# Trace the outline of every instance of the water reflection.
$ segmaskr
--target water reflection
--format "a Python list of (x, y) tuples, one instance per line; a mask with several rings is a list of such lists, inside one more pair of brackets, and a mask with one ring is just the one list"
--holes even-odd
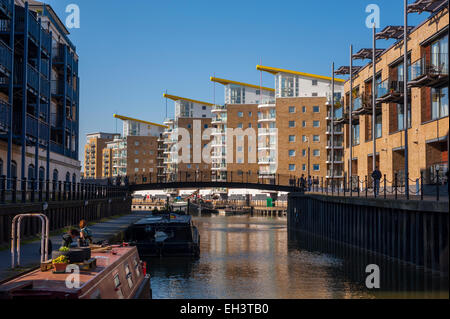
[[(403, 272), (398, 269), (405, 267), (357, 253), (347, 248), (338, 247), (335, 243), (321, 241), (309, 236), (293, 233), (288, 234), (285, 218), (274, 218), (239, 216), (230, 217), (220, 216), (194, 218), (201, 235), (201, 258), (197, 260), (181, 258), (149, 259), (148, 265), (152, 280), (153, 298), (160, 298), (337, 298), (412, 297), (434, 296), (445, 297), (441, 291), (444, 286), (440, 280), (427, 282), (428, 277), (422, 272), (410, 267), (410, 271)], [(365, 266), (370, 263), (379, 263), (382, 275), (381, 286), (385, 290), (374, 292), (365, 288)], [(395, 292), (386, 294), (386, 290)]]

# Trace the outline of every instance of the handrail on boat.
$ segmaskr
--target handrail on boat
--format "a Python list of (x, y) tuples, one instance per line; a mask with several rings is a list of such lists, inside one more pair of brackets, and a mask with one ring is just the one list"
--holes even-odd
[[(14, 269), (16, 260), (15, 249), (17, 253), (17, 266), (20, 266), (20, 240), (21, 238), (20, 234), (21, 227), (20, 229), (22, 219), (26, 217), (31, 217), (40, 218), (42, 227), (41, 236), (41, 263), (45, 262), (48, 258), (48, 249), (49, 227), (49, 222), (48, 218), (45, 214), (39, 213), (30, 213), (26, 214), (19, 214), (14, 217), (12, 221), (11, 240), (11, 268)], [(15, 246), (17, 242), (17, 248)]]

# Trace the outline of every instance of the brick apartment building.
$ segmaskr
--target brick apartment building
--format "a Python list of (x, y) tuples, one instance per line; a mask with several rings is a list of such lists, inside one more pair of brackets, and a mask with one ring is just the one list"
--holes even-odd
[[(331, 126), (331, 105), (332, 77), (323, 76), (301, 72), (257, 65), (257, 69), (275, 75), (275, 99), (258, 104), (261, 125), (258, 134), (261, 143), (259, 149), (259, 170), (261, 179), (268, 182), (273, 181), (277, 178), (289, 176), (299, 177), (303, 175), (321, 181), (325, 185), (333, 179), (338, 184), (343, 184), (343, 138), (342, 125), (335, 125), (332, 133)], [(344, 80), (335, 78), (335, 106), (337, 110), (344, 88)], [(332, 148), (334, 152), (334, 169), (332, 173)], [(334, 136), (334, 144), (330, 142)]]
[(87, 134), (87, 139), (84, 150), (85, 157), (84, 160), (84, 179), (99, 179), (105, 176), (103, 172), (103, 159), (105, 154), (104, 150), (106, 147), (108, 142), (112, 141), (116, 138), (120, 137), (120, 134), (108, 133), (98, 132), (100, 133), (95, 133)]
[[(449, 19), (446, 6), (436, 12), (409, 32), (408, 48), (409, 56), (408, 77), (409, 105), (408, 142), (409, 180), (411, 185), (423, 173), (426, 183), (433, 183), (438, 173), (443, 181), (448, 168), (448, 136), (449, 128), (448, 105), (448, 31)], [(392, 182), (397, 175), (399, 185), (404, 183), (405, 148), (404, 139), (404, 103), (403, 76), (404, 72), (403, 57), (404, 52), (403, 39), (403, 27), (395, 27), (389, 26), (377, 34), (377, 38), (382, 38), (388, 33), (398, 39), (395, 43), (377, 55), (376, 72), (376, 163), (388, 180)], [(371, 96), (372, 92), (372, 63), (370, 62), (359, 70), (354, 76), (353, 82), (352, 129), (352, 176), (363, 178), (370, 175), (373, 169), (372, 164), (373, 153)], [(350, 156), (349, 148), (348, 119), (345, 130), (345, 171), (348, 172)], [(350, 84), (348, 80), (345, 84), (345, 117), (348, 117)]]
[[(165, 179), (175, 181), (180, 179), (193, 178), (200, 172), (207, 172), (211, 170), (211, 164), (209, 159), (205, 161), (202, 155), (203, 149), (208, 147), (213, 138), (211, 122), (212, 118), (211, 108), (214, 104), (168, 94), (162, 96), (175, 102), (175, 113), (173, 119), (166, 119), (164, 123), (168, 127), (164, 132), (164, 144), (167, 145), (164, 152), (165, 156), (164, 162), (166, 166), (165, 173)], [(188, 150), (178, 149), (176, 144), (184, 139), (189, 137)], [(182, 131), (178, 128), (183, 128), (188, 134), (188, 136), (182, 136)], [(194, 132), (199, 135), (194, 137)], [(204, 135), (208, 138), (203, 139)]]

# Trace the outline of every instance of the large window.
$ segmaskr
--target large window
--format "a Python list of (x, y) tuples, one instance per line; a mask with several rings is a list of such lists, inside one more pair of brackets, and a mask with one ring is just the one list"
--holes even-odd
[(449, 112), (449, 105), (448, 87), (444, 87), (442, 88), (432, 88), (431, 93), (432, 106), (431, 109), (431, 119), (436, 119), (448, 116)]
[(382, 135), (382, 114), (380, 114), (376, 116), (376, 127), (375, 134), (376, 138), (380, 138)]
[(358, 145), (359, 145), (360, 141), (360, 125), (358, 124), (354, 124), (356, 125), (353, 125), (352, 133), (353, 137), (352, 141), (353, 146)]
[[(404, 130), (404, 105), (400, 104), (397, 104), (397, 121), (398, 129), (399, 131)], [(411, 106), (412, 105), (408, 104), (408, 128), (411, 128)]]
[(437, 70), (435, 71), (442, 72), (448, 74), (448, 35), (446, 35), (446, 36), (438, 40), (431, 45), (431, 60), (433, 67)]

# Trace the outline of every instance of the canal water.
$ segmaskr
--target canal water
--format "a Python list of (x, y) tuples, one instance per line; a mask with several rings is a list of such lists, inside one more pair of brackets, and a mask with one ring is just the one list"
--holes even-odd
[[(335, 243), (321, 240), (312, 236), (298, 233), (288, 233), (286, 217), (278, 218), (239, 216), (213, 216), (209, 217), (195, 217), (194, 222), (199, 229), (201, 237), (201, 256), (198, 260), (187, 258), (154, 258), (147, 261), (154, 299), (166, 298), (188, 299), (207, 298), (265, 298), (404, 298), (448, 298), (448, 278), (444, 279), (414, 267), (375, 257)], [(380, 270), (380, 289), (368, 289), (365, 284), (367, 275), (366, 266), (370, 264), (377, 264)]]

